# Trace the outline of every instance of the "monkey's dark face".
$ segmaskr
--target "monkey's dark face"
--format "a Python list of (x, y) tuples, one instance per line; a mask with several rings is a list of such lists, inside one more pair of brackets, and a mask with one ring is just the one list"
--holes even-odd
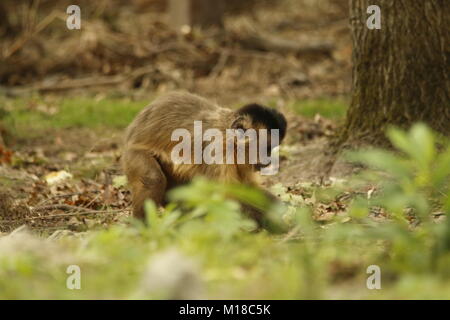
[[(265, 144), (267, 147), (267, 155), (270, 156), (273, 148), (277, 147), (285, 137), (287, 128), (287, 121), (283, 114), (276, 110), (268, 107), (257, 104), (249, 104), (237, 110), (235, 119), (232, 125), (232, 129), (241, 129), (245, 131), (249, 129), (254, 129), (257, 133), (258, 142), (261, 139), (266, 139)], [(278, 130), (278, 141), (272, 141), (272, 137), (271, 130), (276, 129)], [(258, 170), (266, 165), (262, 164), (259, 158), (259, 152), (258, 154), (258, 161), (254, 168)], [(263, 136), (259, 133), (261, 129), (266, 130), (267, 134)], [(258, 147), (261, 147), (260, 143)]]
[(249, 104), (236, 111), (237, 116), (232, 126), (233, 129), (240, 128), (245, 130), (250, 128), (257, 129), (269, 129), (267, 130), (275, 129), (279, 129), (279, 142), (281, 143), (285, 136), (287, 128), (287, 123), (286, 119), (283, 114), (275, 109), (264, 106), (257, 104)]

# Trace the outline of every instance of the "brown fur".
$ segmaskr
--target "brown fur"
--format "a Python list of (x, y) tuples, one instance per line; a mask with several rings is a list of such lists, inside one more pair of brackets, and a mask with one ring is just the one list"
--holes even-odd
[[(170, 189), (184, 183), (189, 182), (194, 176), (204, 176), (222, 182), (237, 182), (257, 186), (257, 179), (252, 165), (246, 164), (174, 164), (171, 160), (171, 152), (173, 147), (180, 142), (171, 140), (172, 133), (175, 129), (182, 128), (188, 129), (193, 137), (193, 128), (194, 120), (202, 121), (203, 132), (209, 128), (218, 128), (225, 135), (225, 130), (231, 127), (237, 116), (234, 111), (221, 107), (201, 97), (186, 93), (172, 93), (158, 99), (139, 113), (126, 131), (124, 151), (122, 158), (122, 165), (131, 187), (134, 217), (142, 219), (145, 215), (143, 206), (146, 199), (151, 199), (158, 205), (164, 205), (166, 192)], [(243, 123), (245, 127), (249, 127), (251, 120), (241, 116), (239, 120)]]

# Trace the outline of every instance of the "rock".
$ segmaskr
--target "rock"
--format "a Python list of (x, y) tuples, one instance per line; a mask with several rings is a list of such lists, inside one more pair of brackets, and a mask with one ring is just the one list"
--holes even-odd
[(200, 273), (197, 264), (189, 258), (175, 249), (170, 249), (153, 255), (147, 265), (142, 281), (140, 292), (143, 295), (153, 295), (167, 299), (197, 299), (201, 298), (203, 290), (203, 283), (200, 277)]
[(59, 171), (53, 172), (52, 172), (46, 175), (44, 178), (48, 185), (54, 185), (71, 178), (74, 177), (70, 173), (64, 170)]

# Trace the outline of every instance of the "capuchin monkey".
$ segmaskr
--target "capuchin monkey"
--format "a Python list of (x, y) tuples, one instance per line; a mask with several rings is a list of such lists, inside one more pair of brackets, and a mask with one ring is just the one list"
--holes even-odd
[[(272, 159), (271, 152), (283, 139), (286, 133), (287, 123), (285, 117), (277, 110), (256, 104), (249, 104), (237, 110), (232, 110), (221, 107), (199, 96), (181, 92), (174, 92), (159, 98), (140, 112), (126, 130), (122, 165), (132, 191), (133, 216), (142, 220), (145, 216), (144, 205), (145, 199), (150, 199), (160, 206), (165, 204), (167, 191), (175, 187), (187, 183), (197, 176), (203, 176), (209, 179), (225, 183), (241, 183), (246, 185), (259, 187), (256, 171), (267, 169), (268, 159)], [(258, 152), (252, 153), (251, 146), (258, 146)], [(250, 213), (250, 215), (258, 220), (258, 214)]]

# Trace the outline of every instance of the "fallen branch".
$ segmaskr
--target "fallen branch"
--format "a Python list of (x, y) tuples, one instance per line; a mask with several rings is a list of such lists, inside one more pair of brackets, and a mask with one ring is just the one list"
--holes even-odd
[(106, 76), (96, 76), (79, 79), (70, 79), (56, 82), (55, 84), (37, 85), (29, 88), (21, 87), (10, 88), (0, 87), (6, 93), (12, 96), (19, 96), (38, 91), (39, 92), (45, 92), (60, 91), (99, 86), (117, 85), (127, 81), (131, 81), (144, 75), (159, 71), (152, 66), (146, 66), (144, 67), (138, 68), (124, 75)]
[(95, 86), (116, 85), (128, 81), (133, 80), (141, 76), (151, 73), (155, 72), (157, 70), (152, 66), (147, 66), (140, 68), (136, 69), (124, 75), (108, 76), (99, 76), (90, 77), (82, 79), (75, 79), (63, 81), (57, 84), (53, 85), (45, 85), (34, 87), (34, 90), (42, 92), (51, 91), (56, 91), (89, 87)]
[(333, 44), (329, 42), (321, 41), (310, 43), (306, 45), (290, 40), (269, 35), (252, 33), (244, 36), (238, 36), (238, 40), (244, 48), (272, 52), (285, 53), (308, 54), (330, 54), (334, 48)]

